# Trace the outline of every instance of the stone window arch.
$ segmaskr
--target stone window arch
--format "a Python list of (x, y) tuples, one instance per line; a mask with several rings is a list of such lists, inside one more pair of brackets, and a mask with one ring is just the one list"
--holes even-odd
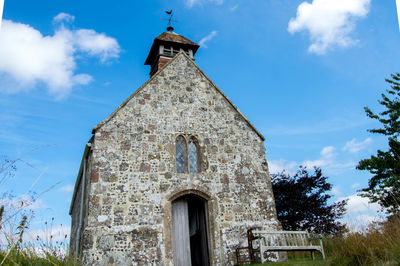
[(185, 136), (179, 135), (176, 139), (175, 149), (176, 155), (176, 173), (198, 173), (200, 168), (200, 162), (199, 144), (197, 139), (193, 136)]

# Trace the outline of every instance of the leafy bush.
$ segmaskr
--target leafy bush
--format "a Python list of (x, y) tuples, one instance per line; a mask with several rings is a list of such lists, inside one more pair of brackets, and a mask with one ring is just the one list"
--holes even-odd
[(344, 216), (346, 203), (345, 200), (332, 204), (328, 204), (328, 200), (332, 197), (329, 193), (333, 186), (327, 181), (327, 177), (323, 175), (321, 169), (317, 167), (312, 171), (300, 166), (299, 170), (293, 175), (283, 172), (271, 176), (271, 180), (275, 198), (276, 207), (278, 218), (282, 225), (283, 230), (307, 230), (316, 233), (331, 234), (335, 234), (343, 230), (345, 226), (340, 222), (340, 218)]

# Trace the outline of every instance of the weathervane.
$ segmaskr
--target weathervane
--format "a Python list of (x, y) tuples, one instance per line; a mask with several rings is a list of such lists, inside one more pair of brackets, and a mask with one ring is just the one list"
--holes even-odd
[(173, 11), (172, 9), (168, 11), (165, 11), (166, 15), (167, 13), (169, 17), (168, 19), (162, 18), (160, 19), (164, 20), (168, 20), (168, 24), (167, 29), (168, 32), (173, 32), (174, 28), (171, 25), (172, 22), (180, 22), (176, 20), (172, 20), (172, 18), (174, 14), (173, 15)]

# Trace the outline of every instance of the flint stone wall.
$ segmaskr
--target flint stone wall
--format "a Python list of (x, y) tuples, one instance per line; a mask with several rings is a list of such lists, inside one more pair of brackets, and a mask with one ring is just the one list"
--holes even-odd
[[(247, 245), (246, 230), (250, 227), (277, 228), (278, 225), (263, 141), (243, 117), (214, 86), (186, 55), (179, 53), (172, 61), (135, 93), (133, 97), (99, 128), (95, 132), (92, 154), (87, 223), (83, 233), (83, 263), (93, 265), (173, 265), (172, 240), (171, 201), (186, 193), (198, 194), (207, 200), (210, 255), (212, 265), (232, 265), (237, 262), (234, 253), (237, 245)], [(195, 174), (176, 174), (175, 157), (175, 142), (179, 135), (196, 137), (200, 145), (201, 171)]]

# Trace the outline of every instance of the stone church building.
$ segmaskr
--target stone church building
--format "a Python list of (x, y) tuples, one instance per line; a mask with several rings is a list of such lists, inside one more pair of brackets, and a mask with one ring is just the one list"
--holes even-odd
[(247, 245), (246, 230), (252, 227), (261, 227), (265, 229), (279, 229), (264, 145), (264, 137), (195, 63), (194, 57), (199, 45), (176, 33), (171, 28), (155, 39), (145, 63), (151, 66), (150, 78), (101, 123), (94, 127), (90, 141), (86, 144), (73, 195), (70, 211), (72, 222), (70, 245), (71, 253), (87, 265), (232, 265), (236, 263), (235, 250), (239, 245)]

